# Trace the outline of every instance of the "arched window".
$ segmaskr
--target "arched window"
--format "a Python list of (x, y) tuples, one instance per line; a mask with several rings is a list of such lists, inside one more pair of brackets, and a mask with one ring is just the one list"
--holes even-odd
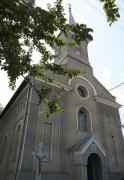
[(47, 153), (47, 160), (51, 160), (52, 156), (52, 132), (53, 124), (49, 122), (45, 122), (44, 129), (43, 144), (43, 149), (44, 153)]
[(80, 56), (81, 54), (81, 52), (80, 45), (76, 45), (75, 49), (76, 53), (76, 54)]
[(12, 158), (11, 161), (14, 162), (16, 161), (16, 157), (18, 149), (20, 138), (21, 129), (21, 125), (18, 125), (18, 126), (15, 132), (13, 144), (12, 154)]
[(88, 124), (87, 119), (88, 118), (87, 115), (88, 117), (86, 110), (84, 108), (80, 108), (78, 112), (78, 130), (81, 131), (87, 131), (87, 127), (88, 129), (87, 125), (88, 127), (87, 122)]
[(4, 153), (6, 149), (7, 140), (7, 136), (5, 136), (3, 140), (1, 149), (0, 154), (0, 164), (2, 164), (4, 157)]

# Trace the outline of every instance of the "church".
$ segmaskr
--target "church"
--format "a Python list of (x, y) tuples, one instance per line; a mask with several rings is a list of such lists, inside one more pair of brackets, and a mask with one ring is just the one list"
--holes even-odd
[[(63, 46), (65, 47), (56, 49), (57, 58), (55, 60), (55, 64), (60, 64), (64, 67), (72, 69), (79, 69), (81, 74), (71, 79), (66, 76), (59, 76), (49, 72), (48, 75), (54, 79), (53, 83), (48, 84), (52, 89), (53, 95), (57, 93), (61, 94), (61, 106), (63, 110), (62, 112), (52, 114), (48, 117), (39, 114), (42, 108), (38, 103), (38, 97), (32, 86), (24, 80), (19, 87), (9, 102), (0, 116), (0, 180), (124, 180), (124, 141), (121, 128), (121, 123), (119, 113), (119, 108), (122, 106), (116, 102), (115, 97), (111, 95), (109, 91), (94, 77), (93, 72), (88, 56), (88, 43), (82, 42), (74, 47)], [(32, 82), (33, 86), (39, 89), (46, 83), (40, 79), (34, 79)], [(69, 16), (69, 23), (74, 24), (75, 22), (70, 9)], [(64, 37), (60, 35), (62, 39)]]

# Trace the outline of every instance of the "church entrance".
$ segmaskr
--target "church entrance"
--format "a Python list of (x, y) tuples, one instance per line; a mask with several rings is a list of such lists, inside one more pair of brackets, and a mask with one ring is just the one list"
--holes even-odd
[(87, 170), (88, 180), (103, 180), (102, 173), (102, 163), (100, 158), (97, 154), (93, 153), (89, 155), (88, 159)]

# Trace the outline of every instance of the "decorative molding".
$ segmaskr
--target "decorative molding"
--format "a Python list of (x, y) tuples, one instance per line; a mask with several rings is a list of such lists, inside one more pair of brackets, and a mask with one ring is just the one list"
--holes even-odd
[[(84, 101), (85, 100), (89, 98), (89, 92), (88, 87), (84, 86), (83, 82), (82, 84), (80, 83), (81, 84), (77, 84), (76, 87), (76, 92), (80, 99), (81, 97)], [(87, 93), (87, 96), (85, 97), (80, 96), (78, 92), (78, 87), (80, 86), (85, 89), (86, 89)]]
[(103, 98), (96, 96), (95, 98), (96, 102), (99, 102), (106, 105), (116, 108), (121, 108), (122, 106), (123, 105), (116, 103), (118, 102), (113, 102)]
[(89, 130), (89, 132), (92, 132), (92, 118), (91, 114), (89, 110), (86, 106), (78, 106), (76, 110), (76, 114), (77, 128), (78, 131), (78, 113), (79, 109), (84, 108), (84, 110), (86, 110), (89, 115), (89, 118), (87, 119), (88, 121), (86, 122), (88, 122), (87, 126), (88, 124), (87, 128), (87, 132), (85, 132), (86, 134)]
[(52, 85), (58, 87), (58, 88), (62, 88), (67, 91), (69, 91), (73, 89), (73, 87), (69, 86), (71, 85), (65, 84), (64, 83), (54, 80), (53, 81)]
[[(89, 84), (93, 91), (95, 96), (97, 96), (97, 92), (95, 88), (91, 82), (89, 80), (82, 76), (76, 76), (76, 78), (79, 78), (84, 80)], [(71, 82), (75, 77), (71, 79), (69, 79), (68, 84), (69, 85), (71, 85)]]
[[(47, 84), (48, 84), (61, 89), (62, 88), (67, 91), (70, 91), (74, 89), (73, 87), (67, 84), (65, 84), (62, 82), (55, 80), (53, 80), (53, 83), (47, 82)], [(44, 82), (46, 81), (36, 78), (36, 80), (43, 82)]]
[[(79, 153), (84, 154), (86, 150), (87, 150), (90, 145), (92, 146), (92, 144), (96, 145), (96, 150), (97, 148), (97, 146), (105, 157), (106, 157), (106, 153), (103, 147), (101, 147), (101, 146), (97, 141), (94, 135), (92, 137), (86, 144), (82, 149), (81, 151), (73, 152), (76, 154), (81, 154)], [(94, 152), (93, 149), (92, 151)]]
[(95, 152), (96, 152), (97, 148), (96, 144), (94, 142), (91, 146), (91, 150)]

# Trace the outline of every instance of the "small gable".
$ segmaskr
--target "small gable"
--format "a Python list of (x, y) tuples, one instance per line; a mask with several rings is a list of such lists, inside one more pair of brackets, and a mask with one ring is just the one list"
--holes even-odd
[(80, 139), (70, 150), (70, 151), (83, 154), (88, 150), (89, 152), (89, 147), (91, 152), (89, 153), (95, 153), (96, 151), (100, 151), (105, 157), (106, 155), (106, 153), (104, 148), (97, 138), (96, 139), (95, 135), (90, 135), (86, 136), (84, 139)]

